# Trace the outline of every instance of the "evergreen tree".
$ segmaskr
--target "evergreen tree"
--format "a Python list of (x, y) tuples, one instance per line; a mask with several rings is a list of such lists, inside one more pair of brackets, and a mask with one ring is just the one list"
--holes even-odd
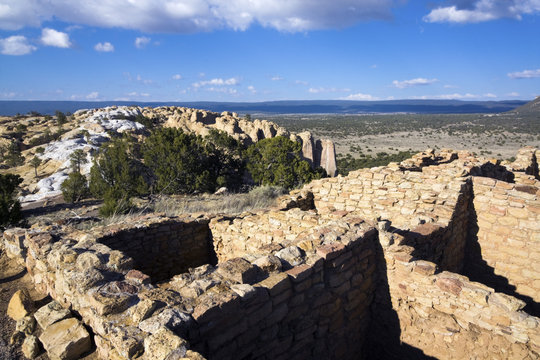
[(131, 149), (133, 145), (129, 139), (125, 138), (115, 139), (104, 145), (94, 160), (94, 163), (90, 171), (90, 191), (96, 198), (105, 199), (105, 204), (99, 211), (106, 216), (127, 211), (131, 207), (130, 200), (132, 196), (145, 194), (148, 190), (146, 183), (141, 175), (142, 170), (142, 166), (132, 155)]
[(259, 185), (270, 185), (281, 186), (289, 189), (298, 186), (303, 183), (326, 176), (325, 170), (321, 169), (313, 170), (308, 162), (302, 159), (301, 144), (282, 136), (264, 139), (248, 147), (246, 152), (247, 162), (247, 168), (255, 182)]
[(42, 161), (39, 157), (35, 156), (34, 157), (30, 162), (33, 167), (34, 167), (35, 171), (35, 177), (37, 178), (38, 176), (37, 169), (42, 162)]
[(1, 175), (0, 173), (0, 229), (4, 228), (8, 225), (15, 224), (20, 221), (22, 217), (21, 212), (21, 207), (19, 201), (15, 197), (15, 192), (18, 186), (23, 180), (20, 176), (11, 174)]
[(214, 146), (209, 146), (201, 136), (184, 133), (181, 129), (171, 128), (158, 128), (146, 139), (143, 150), (145, 165), (151, 169), (156, 177), (155, 186), (156, 190), (167, 194), (192, 193), (196, 191), (205, 192), (215, 192), (219, 170), (219, 154)]

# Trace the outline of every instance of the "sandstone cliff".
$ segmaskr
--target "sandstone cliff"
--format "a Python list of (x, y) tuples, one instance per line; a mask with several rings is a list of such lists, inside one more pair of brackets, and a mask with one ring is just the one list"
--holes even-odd
[(314, 139), (310, 132), (303, 132), (298, 134), (292, 133), (272, 122), (258, 119), (251, 121), (241, 118), (235, 113), (226, 112), (218, 113), (182, 107), (159, 107), (142, 109), (142, 114), (150, 118), (158, 118), (164, 122), (164, 126), (180, 128), (185, 131), (195, 133), (203, 136), (208, 134), (211, 128), (223, 131), (245, 144), (248, 145), (263, 139), (279, 136), (285, 136), (302, 144), (303, 157), (315, 167), (322, 166), (330, 176), (335, 176), (337, 172), (334, 143), (329, 140)]

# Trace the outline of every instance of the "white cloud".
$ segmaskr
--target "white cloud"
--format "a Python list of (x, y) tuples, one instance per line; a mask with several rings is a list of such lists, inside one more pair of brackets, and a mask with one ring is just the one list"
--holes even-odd
[(44, 45), (62, 48), (68, 48), (72, 45), (70, 41), (68, 33), (61, 32), (53, 29), (48, 28), (44, 28), (42, 31), (41, 41)]
[(535, 78), (539, 78), (540, 76), (540, 69), (535, 69), (537, 70), (526, 70), (519, 72), (507, 73), (508, 77), (515, 79)]
[(474, 23), (483, 22), (502, 18), (508, 18), (521, 19), (522, 15), (527, 14), (532, 14), (540, 11), (540, 0), (452, 0), (450, 6), (436, 8), (423, 18), (425, 22)]
[[(145, 85), (149, 85), (154, 83), (154, 81), (150, 79), (145, 79), (139, 74), (138, 73), (135, 79), (136, 79), (136, 81), (143, 83)], [(129, 78), (130, 82), (132, 80), (131, 75)]]
[(305, 86), (309, 85), (309, 82), (300, 80), (296, 80), (295, 83), (295, 84), (299, 85), (303, 85)]
[(414, 79), (401, 81), (395, 80), (393, 81), (393, 85), (396, 87), (401, 89), (409, 87), (418, 86), (429, 85), (434, 83), (438, 81), (438, 79), (417, 78)]
[(99, 93), (94, 91), (95, 92), (92, 92), (86, 96), (86, 99), (90, 99), (94, 100), (98, 98), (99, 97)]
[(135, 40), (135, 44), (136, 48), (141, 49), (143, 49), (151, 40), (151, 38), (142, 36), (144, 37), (137, 37)]
[(354, 100), (369, 101), (378, 100), (380, 99), (369, 94), (358, 93), (356, 94), (351, 94), (345, 97), (339, 99), (344, 100)]
[(514, 97), (518, 97), (521, 95), (517, 92), (511, 92), (507, 94), (507, 96)]
[(458, 86), (454, 85), (453, 85), (448, 84), (444, 85), (444, 88), (450, 89), (453, 88), (458, 88)]
[(236, 78), (223, 79), (221, 78), (214, 78), (214, 79), (203, 81), (197, 82), (192, 84), (193, 87), (198, 88), (206, 86), (213, 86), (238, 85), (240, 81)]
[(38, 48), (28, 43), (27, 37), (19, 35), (11, 36), (5, 39), (0, 38), (0, 53), (6, 55), (25, 55), (30, 53), (36, 50)]
[(17, 94), (14, 92), (4, 92), (0, 93), (0, 98), (5, 99), (9, 99), (14, 98)]
[(486, 98), (497, 98), (498, 96), (494, 94), (490, 93), (483, 94), (483, 97)]
[(415, 96), (409, 98), (412, 99), (420, 99), (424, 100), (429, 99), (450, 100), (455, 100), (468, 99), (479, 98), (482, 96), (475, 95), (470, 93), (462, 94), (458, 93), (454, 93), (452, 94), (433, 95)]
[(351, 90), (347, 88), (340, 89), (338, 88), (327, 88), (319, 87), (317, 88), (309, 88), (307, 92), (315, 94), (319, 93), (323, 93), (340, 92), (348, 92)]
[(225, 28), (244, 30), (255, 23), (282, 31), (304, 31), (328, 28), (342, 28), (353, 25), (361, 21), (377, 19), (390, 19), (392, 15), (391, 10), (402, 0), (313, 0), (309, 1), (301, 0), (185, 0), (181, 1), (161, 0), (115, 0), (72, 1), (60, 0), (2, 0), (0, 7), (0, 28), (7, 30), (15, 30), (28, 26), (39, 27), (42, 22), (55, 19), (69, 23), (109, 28), (113, 27), (150, 32), (165, 32), (188, 33)]
[(183, 77), (179, 74), (176, 74), (172, 76), (172, 79), (175, 80), (181, 80), (182, 78)]
[(114, 51), (114, 47), (110, 42), (106, 42), (102, 43), (100, 42), (94, 46), (94, 49), (99, 52), (112, 52)]
[(233, 88), (225, 87), (208, 87), (210, 88), (205, 88), (206, 91), (215, 92), (225, 93), (230, 94), (232, 95), (237, 94), (237, 90)]
[(250, 92), (254, 94), (258, 92), (257, 91), (254, 86), (251, 85), (247, 87)]
[(279, 81), (284, 80), (284, 78), (278, 75), (271, 77), (271, 80), (274, 81)]

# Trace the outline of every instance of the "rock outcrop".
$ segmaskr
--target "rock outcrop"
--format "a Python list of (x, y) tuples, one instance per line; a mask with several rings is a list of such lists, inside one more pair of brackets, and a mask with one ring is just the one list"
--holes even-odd
[(285, 136), (302, 144), (303, 157), (314, 167), (323, 167), (329, 176), (335, 176), (337, 173), (334, 143), (329, 140), (320, 140), (314, 139), (311, 133), (306, 131), (298, 134), (292, 133), (272, 122), (258, 119), (250, 121), (238, 117), (237, 113), (224, 112), (220, 114), (202, 110), (180, 107), (158, 107), (156, 108), (145, 108), (141, 110), (145, 116), (163, 119), (165, 127), (173, 127), (204, 136), (208, 134), (211, 129), (217, 129), (225, 132), (244, 144), (248, 145), (263, 139), (279, 136)]

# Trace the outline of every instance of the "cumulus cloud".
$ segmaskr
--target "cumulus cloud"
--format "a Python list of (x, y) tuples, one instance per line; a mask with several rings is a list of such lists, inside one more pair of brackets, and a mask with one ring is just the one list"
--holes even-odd
[(176, 74), (172, 76), (172, 79), (175, 80), (181, 80), (182, 78), (183, 77), (179, 74)]
[(396, 87), (401, 89), (416, 86), (420, 86), (429, 85), (434, 83), (438, 81), (438, 79), (416, 78), (414, 79), (401, 81), (395, 80), (393, 81), (393, 85)]
[(341, 98), (341, 100), (350, 100), (369, 101), (378, 100), (380, 99), (369, 94), (357, 93), (355, 94), (351, 94), (345, 97)]
[(253, 94), (257, 93), (257, 91), (254, 86), (251, 85), (246, 88)]
[(490, 93), (487, 93), (482, 96), (485, 98), (497, 98), (498, 96), (494, 94)]
[(68, 34), (63, 32), (48, 28), (44, 28), (42, 31), (41, 41), (44, 45), (62, 48), (67, 48), (71, 47), (71, 43)]
[(198, 88), (208, 86), (225, 86), (238, 85), (240, 81), (236, 78), (223, 79), (221, 78), (214, 78), (214, 79), (197, 82), (192, 84), (193, 87)]
[(30, 53), (36, 50), (38, 48), (28, 43), (27, 37), (20, 35), (14, 35), (4, 39), (0, 38), (0, 53), (6, 55), (25, 55)]
[(142, 49), (147, 46), (146, 45), (150, 43), (151, 39), (151, 38), (142, 36), (144, 37), (137, 37), (135, 40), (135, 44), (136, 48), (141, 49)]
[(186, 33), (224, 28), (244, 30), (255, 23), (282, 31), (304, 31), (328, 28), (343, 28), (362, 21), (392, 18), (391, 10), (401, 0), (313, 0), (309, 1), (301, 0), (185, 0), (181, 1), (161, 0), (95, 0), (91, 1), (41, 0), (2, 0), (0, 7), (0, 28), (7, 30), (15, 30), (28, 26), (39, 27), (42, 22), (56, 19), (70, 23), (101, 27), (115, 27), (150, 32), (171, 32)]
[(432, 10), (429, 14), (424, 17), (424, 21), (433, 23), (437, 22), (460, 23), (478, 23), (503, 18), (508, 18), (521, 19), (522, 15), (540, 12), (540, 0), (450, 0), (448, 6), (439, 7)]
[(99, 93), (95, 91), (93, 92), (92, 92), (87, 95), (86, 94), (86, 99), (94, 100), (98, 98), (99, 97)]
[(507, 74), (509, 78), (516, 79), (536, 78), (540, 78), (540, 69), (535, 69), (537, 70), (526, 70), (519, 72), (515, 72), (509, 73)]
[(511, 92), (507, 94), (507, 96), (514, 97), (518, 97), (521, 95), (517, 92)]
[(270, 80), (275, 81), (279, 81), (284, 80), (284, 78), (278, 75), (276, 75), (270, 78), (272, 79)]
[(94, 46), (94, 49), (99, 52), (113, 52), (114, 50), (114, 46), (109, 42), (100, 43), (102, 42), (98, 43)]

